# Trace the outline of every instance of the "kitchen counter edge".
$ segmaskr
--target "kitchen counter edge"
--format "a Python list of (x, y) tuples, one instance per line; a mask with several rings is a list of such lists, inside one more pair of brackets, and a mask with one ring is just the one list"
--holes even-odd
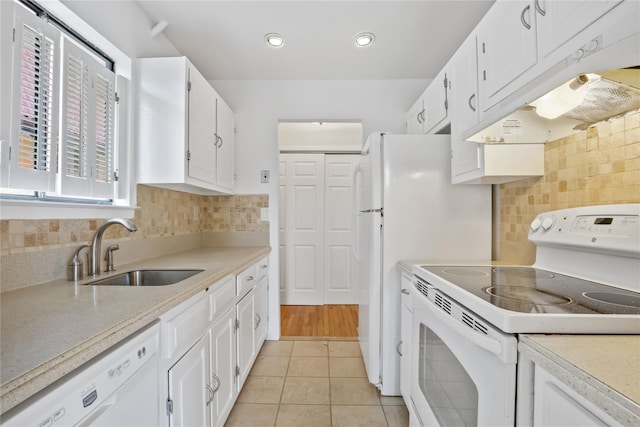
[[(232, 256), (221, 265), (211, 258), (211, 268), (206, 268), (206, 262), (201, 264), (206, 271), (196, 280), (188, 279), (187, 286), (177, 286), (174, 293), (162, 301), (149, 303), (148, 307), (115, 324), (105, 325), (104, 329), (78, 345), (67, 349), (56, 356), (10, 380), (0, 386), (0, 414), (5, 413), (92, 359), (146, 326), (174, 307), (230, 274), (237, 274), (270, 252), (270, 246), (258, 246), (254, 247), (242, 247), (237, 256)], [(217, 250), (224, 252), (241, 248), (204, 246), (199, 248), (138, 262), (123, 266), (118, 270), (125, 271), (155, 265), (160, 261), (164, 262), (192, 256), (201, 258), (209, 253), (215, 258)], [(48, 283), (33, 286), (45, 289)], [(65, 281), (57, 280), (49, 283), (60, 283)], [(72, 286), (73, 282), (67, 282)]]

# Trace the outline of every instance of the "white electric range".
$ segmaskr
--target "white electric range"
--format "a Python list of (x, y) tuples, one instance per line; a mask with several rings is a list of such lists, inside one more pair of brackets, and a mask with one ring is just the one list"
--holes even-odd
[(536, 262), (531, 266), (446, 265), (414, 265), (412, 342), (416, 343), (412, 356), (419, 373), (412, 381), (411, 396), (421, 425), (515, 425), (515, 409), (517, 348), (517, 333), (603, 334), (640, 334), (640, 204), (625, 204), (574, 208), (544, 213), (537, 216), (530, 226), (529, 238), (536, 246)]

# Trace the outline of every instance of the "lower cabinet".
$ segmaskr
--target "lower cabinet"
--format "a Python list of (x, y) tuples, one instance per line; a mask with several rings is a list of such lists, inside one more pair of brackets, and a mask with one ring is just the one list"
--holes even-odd
[(209, 341), (208, 336), (204, 336), (168, 370), (168, 388), (169, 394), (167, 402), (167, 410), (170, 426), (211, 426), (211, 421), (209, 407), (213, 397), (212, 389), (208, 382), (209, 372)]
[(210, 406), (211, 412), (212, 426), (218, 426), (223, 425), (231, 410), (237, 394), (236, 360), (236, 338), (235, 331), (236, 319), (235, 310), (230, 309), (209, 329), (210, 359), (210, 368), (211, 386), (213, 390), (213, 399)]
[(254, 290), (252, 290), (242, 298), (236, 306), (237, 326), (237, 356), (238, 368), (237, 372), (238, 380), (238, 391), (241, 389), (248, 375), (257, 354), (254, 324), (255, 311)]
[(166, 417), (161, 416), (163, 427), (193, 426), (223, 426), (246, 380), (266, 336), (267, 328), (267, 275), (268, 263), (264, 258), (237, 275), (230, 275), (210, 286), (206, 291), (196, 295), (163, 315), (161, 319), (162, 330), (161, 343), (163, 349), (160, 367), (161, 389), (159, 395), (162, 408), (166, 407)]

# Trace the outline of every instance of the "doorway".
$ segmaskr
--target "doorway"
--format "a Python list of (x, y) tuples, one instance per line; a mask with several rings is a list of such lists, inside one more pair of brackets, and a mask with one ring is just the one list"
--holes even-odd
[(282, 336), (334, 336), (357, 337), (358, 285), (358, 266), (352, 251), (352, 175), (359, 161), (359, 151), (362, 144), (362, 127), (360, 123), (295, 122), (279, 124), (278, 137), (280, 151), (279, 168), (279, 204), (281, 332)]

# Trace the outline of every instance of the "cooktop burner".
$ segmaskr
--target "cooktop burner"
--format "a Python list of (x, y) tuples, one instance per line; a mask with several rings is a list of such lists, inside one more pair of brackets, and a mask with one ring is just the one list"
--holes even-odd
[(511, 266), (439, 266), (423, 265), (423, 269), (432, 273), (454, 285), (461, 288), (496, 307), (511, 311), (526, 313), (585, 314), (640, 314), (640, 294), (635, 292), (532, 267)]

